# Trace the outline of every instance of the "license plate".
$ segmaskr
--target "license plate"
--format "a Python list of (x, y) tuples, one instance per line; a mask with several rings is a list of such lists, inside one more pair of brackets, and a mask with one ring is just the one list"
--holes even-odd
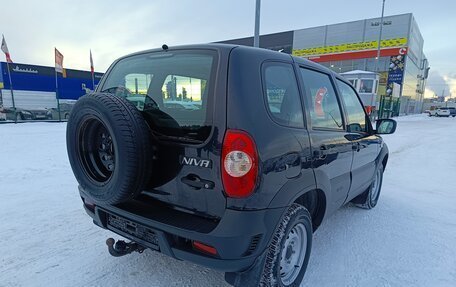
[(137, 223), (121, 217), (112, 214), (108, 214), (108, 228), (114, 231), (120, 231), (142, 240), (148, 243), (149, 247), (156, 250), (160, 249), (159, 247), (157, 235), (155, 231), (147, 227)]

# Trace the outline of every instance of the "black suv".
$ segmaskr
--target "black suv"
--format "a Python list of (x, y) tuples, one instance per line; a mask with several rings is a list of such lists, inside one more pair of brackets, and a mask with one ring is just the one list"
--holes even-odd
[(331, 213), (349, 201), (369, 210), (377, 204), (389, 150), (379, 134), (393, 133), (397, 125), (393, 119), (379, 120), (374, 130), (354, 88), (344, 78), (315, 63), (280, 52), (234, 45), (210, 44), (152, 50), (133, 54), (117, 60), (105, 74), (95, 93), (84, 96), (76, 103), (68, 121), (67, 134), (68, 154), (86, 211), (97, 225), (128, 238), (131, 242), (107, 240), (109, 252), (116, 257), (149, 248), (181, 260), (186, 260), (224, 272), (227, 282), (236, 286), (298, 286), (303, 278), (310, 255), (312, 234)]

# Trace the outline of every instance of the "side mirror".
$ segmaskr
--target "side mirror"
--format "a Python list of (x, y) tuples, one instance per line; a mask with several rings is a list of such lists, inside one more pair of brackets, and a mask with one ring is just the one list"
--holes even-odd
[(397, 126), (397, 122), (395, 120), (391, 119), (381, 119), (376, 121), (376, 133), (379, 134), (391, 134), (395, 132)]
[(350, 132), (354, 132), (352, 133), (358, 132), (362, 132), (363, 130), (362, 126), (358, 123), (352, 123), (347, 126), (347, 131)]

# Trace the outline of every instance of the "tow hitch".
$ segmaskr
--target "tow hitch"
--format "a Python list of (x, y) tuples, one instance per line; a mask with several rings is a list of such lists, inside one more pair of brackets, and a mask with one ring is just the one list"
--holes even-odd
[(111, 255), (115, 257), (120, 257), (131, 253), (134, 252), (142, 253), (145, 249), (144, 247), (134, 242), (130, 242), (128, 243), (119, 239), (116, 243), (113, 238), (108, 238), (106, 241), (107, 247), (108, 245), (108, 250)]

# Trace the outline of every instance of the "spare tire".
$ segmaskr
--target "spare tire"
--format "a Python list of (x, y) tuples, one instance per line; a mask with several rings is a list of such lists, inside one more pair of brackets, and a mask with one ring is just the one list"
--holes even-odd
[(131, 199), (138, 195), (144, 188), (150, 176), (152, 167), (152, 147), (150, 130), (141, 113), (135, 106), (126, 99), (109, 94), (101, 93), (96, 93), (82, 96), (74, 106), (67, 123), (67, 150), (71, 167), (78, 182), (84, 193), (88, 195), (97, 204), (117, 204)]

